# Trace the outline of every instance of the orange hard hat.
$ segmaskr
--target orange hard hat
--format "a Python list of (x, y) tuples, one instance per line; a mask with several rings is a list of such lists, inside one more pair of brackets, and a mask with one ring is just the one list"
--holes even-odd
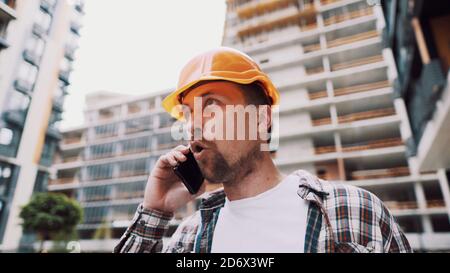
[(241, 84), (249, 84), (255, 82), (261, 83), (267, 95), (271, 101), (271, 105), (279, 104), (279, 93), (269, 78), (249, 56), (235, 49), (224, 47), (221, 47), (208, 51), (198, 55), (192, 59), (185, 65), (180, 74), (176, 90), (167, 96), (162, 102), (164, 109), (176, 118), (180, 120), (182, 113), (173, 113), (172, 110), (174, 106), (181, 104), (180, 95), (194, 85), (202, 81), (221, 80), (229, 81)]

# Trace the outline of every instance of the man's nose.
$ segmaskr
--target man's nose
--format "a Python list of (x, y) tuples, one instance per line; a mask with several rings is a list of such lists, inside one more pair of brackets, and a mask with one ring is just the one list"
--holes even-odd
[(199, 121), (197, 121), (197, 125), (194, 121), (194, 117), (191, 117), (186, 126), (187, 131), (190, 133), (190, 139), (193, 140), (198, 140), (202, 139), (202, 124), (201, 120)]

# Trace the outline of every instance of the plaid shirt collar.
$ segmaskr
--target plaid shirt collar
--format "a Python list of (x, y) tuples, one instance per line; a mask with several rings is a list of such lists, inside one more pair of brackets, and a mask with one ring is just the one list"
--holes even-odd
[[(310, 201), (317, 201), (330, 194), (326, 189), (324, 189), (321, 183), (310, 174), (302, 170), (299, 170), (290, 175), (297, 175), (300, 180), (299, 183), (299, 188), (297, 194), (303, 199)], [(226, 194), (222, 188), (209, 193), (202, 201), (200, 206), (200, 210), (209, 210), (219, 208), (224, 206)]]
[[(305, 245), (304, 252), (317, 252), (317, 242), (322, 223), (320, 219), (323, 212), (325, 217), (328, 231), (331, 231), (331, 228), (326, 211), (323, 206), (323, 198), (330, 194), (327, 190), (323, 188), (322, 184), (318, 180), (318, 179), (307, 172), (302, 170), (298, 170), (290, 175), (296, 175), (299, 180), (299, 188), (297, 192), (299, 197), (315, 204), (315, 206), (309, 206), (307, 220), (306, 240), (308, 240)], [(208, 193), (202, 201), (200, 206), (201, 224), (200, 228), (198, 229), (194, 245), (194, 251), (198, 253), (201, 252), (211, 252), (213, 232), (218, 219), (220, 209), (224, 206), (226, 195), (222, 187), (221, 189)]]

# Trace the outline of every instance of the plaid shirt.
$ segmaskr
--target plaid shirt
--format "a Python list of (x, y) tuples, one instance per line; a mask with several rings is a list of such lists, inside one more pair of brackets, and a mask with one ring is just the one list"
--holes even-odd
[[(367, 191), (356, 187), (323, 180), (303, 170), (298, 170), (293, 173), (298, 177), (299, 187), (297, 193), (299, 197), (309, 201), (304, 252), (412, 252), (409, 243), (392, 215), (379, 198)], [(222, 189), (211, 193), (208, 198), (203, 199), (199, 210), (183, 221), (172, 236), (167, 244), (163, 246), (162, 238), (173, 215), (155, 210), (146, 210), (140, 205), (130, 225), (115, 248), (113, 252), (170, 252), (174, 253), (189, 252), (206, 253), (211, 251), (213, 234), (220, 210), (225, 204), (225, 193)]]

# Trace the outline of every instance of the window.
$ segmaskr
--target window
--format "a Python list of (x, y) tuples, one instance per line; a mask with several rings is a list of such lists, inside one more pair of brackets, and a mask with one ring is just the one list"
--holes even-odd
[(143, 198), (144, 193), (146, 184), (147, 181), (141, 181), (137, 182), (120, 184), (116, 185), (116, 194), (115, 198), (118, 199), (124, 199), (139, 198)]
[(162, 128), (171, 126), (175, 121), (175, 119), (168, 114), (167, 113), (163, 113), (159, 115), (159, 127)]
[(34, 192), (46, 192), (47, 190), (48, 180), (49, 174), (45, 172), (41, 171), (38, 171), (34, 187)]
[(141, 117), (143, 118), (134, 119), (126, 121), (125, 125), (126, 127), (126, 133), (130, 133), (142, 131), (150, 130), (152, 126), (152, 119), (148, 117)]
[(0, 155), (6, 156), (9, 157), (15, 157), (17, 152), (18, 147), (20, 142), (21, 135), (21, 131), (13, 129), (14, 127), (9, 128), (7, 127), (2, 127), (4, 128), (0, 128)]
[(177, 145), (178, 143), (172, 137), (171, 132), (166, 132), (168, 133), (160, 134), (156, 136), (157, 140), (158, 149), (165, 149), (173, 147)]
[(95, 134), (99, 137), (105, 137), (117, 135), (118, 131), (118, 124), (116, 123), (112, 124), (108, 124), (95, 127)]
[(52, 110), (51, 115), (49, 119), (49, 125), (54, 127), (57, 128), (57, 126), (56, 126), (62, 119), (62, 114), (58, 111), (53, 111)]
[(40, 164), (44, 165), (45, 166), (50, 166), (52, 162), (55, 149), (56, 149), (56, 143), (55, 141), (51, 139), (47, 139), (44, 144), (44, 145), (41, 156)]
[(95, 145), (90, 147), (90, 151), (92, 159), (93, 158), (100, 158), (109, 157), (113, 155), (115, 150), (115, 143), (106, 143), (108, 144)]
[(0, 128), (0, 145), (7, 145), (11, 144), (13, 136), (13, 131), (11, 129), (7, 128)]
[(12, 181), (12, 176), (13, 166), (9, 164), (0, 162), (0, 197), (7, 197), (9, 194), (9, 189), (11, 185)]
[(149, 151), (150, 149), (150, 138), (148, 137), (140, 137), (142, 138), (138, 138), (126, 140), (122, 141), (122, 153), (125, 154), (142, 152)]
[(109, 200), (110, 199), (111, 189), (111, 185), (103, 185), (105, 186), (100, 186), (83, 188), (82, 191), (82, 197), (84, 202), (101, 201)]
[(93, 180), (108, 179), (113, 177), (113, 167), (115, 167), (111, 164), (105, 164), (101, 165), (87, 166), (88, 180)]
[(144, 175), (148, 173), (150, 168), (150, 159), (148, 158), (143, 158), (141, 159), (129, 160), (124, 162), (120, 162), (119, 165), (120, 176), (123, 177), (131, 176)]
[(124, 220), (128, 220), (132, 219), (132, 218), (135, 213), (137, 204), (126, 204), (128, 205), (124, 205), (114, 206), (112, 209), (112, 219), (114, 219), (116, 221)]
[(108, 214), (109, 208), (110, 207), (85, 207), (84, 210), (84, 223), (100, 223), (106, 220)]

